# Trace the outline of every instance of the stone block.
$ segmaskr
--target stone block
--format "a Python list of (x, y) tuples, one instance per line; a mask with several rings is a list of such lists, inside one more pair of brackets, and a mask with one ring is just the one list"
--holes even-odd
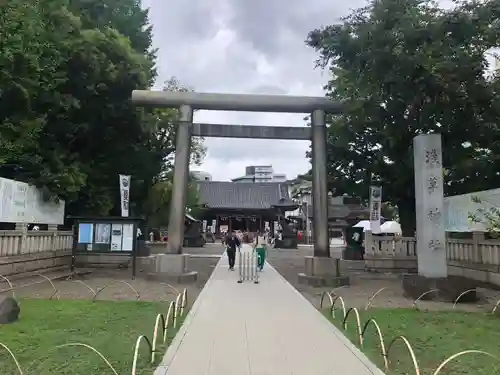
[(464, 268), (463, 271), (463, 276), (469, 279), (475, 280), (483, 282), (488, 282), (487, 272), (480, 270), (468, 268)]
[(127, 268), (131, 265), (132, 261), (132, 257), (128, 254), (111, 253), (107, 254), (93, 254), (90, 252), (87, 254), (77, 254), (75, 257), (75, 264), (79, 267), (111, 268)]
[(416, 272), (417, 268), (417, 261), (416, 257), (378, 257), (366, 256), (365, 258), (366, 270), (373, 272), (404, 272), (411, 273)]
[(154, 272), (156, 268), (155, 267), (156, 254), (152, 255), (143, 257), (137, 257), (136, 262), (136, 266), (139, 272), (143, 272), (147, 273)]
[(320, 276), (326, 275), (331, 276), (336, 276), (339, 274), (340, 264), (340, 259), (336, 258), (327, 257), (323, 257), (305, 256), (305, 275)]
[(305, 259), (305, 272), (297, 274), (299, 283), (317, 287), (321, 287), (328, 286), (335, 287), (349, 284), (349, 277), (340, 275), (340, 259), (336, 258), (307, 256)]
[(463, 276), (463, 268), (461, 267), (454, 266), (448, 265), (448, 274), (454, 276)]
[(165, 242), (149, 242), (148, 245), (150, 249), (150, 254), (148, 255), (157, 254), (163, 254), (167, 252), (167, 243)]
[(340, 268), (341, 272), (342, 272), (346, 270), (355, 271), (364, 271), (366, 267), (365, 261), (361, 260), (341, 260), (340, 263)]
[(315, 287), (330, 287), (335, 288), (340, 286), (349, 285), (349, 276), (330, 276), (326, 275), (320, 276), (307, 275), (304, 273), (298, 273), (298, 280), (299, 284), (307, 285)]
[(489, 272), (491, 273), (488, 273), (488, 279), (490, 283), (498, 287), (499, 285), (500, 287), (500, 273), (493, 272)]
[(145, 277), (149, 280), (172, 283), (177, 284), (187, 284), (196, 282), (198, 278), (198, 272), (194, 271), (190, 271), (183, 274), (177, 275), (168, 274), (164, 273), (148, 273)]
[(423, 299), (433, 300), (453, 303), (461, 294), (467, 291), (474, 290), (465, 294), (460, 298), (459, 302), (464, 303), (469, 303), (476, 302), (478, 299), (477, 293), (474, 289), (479, 286), (478, 281), (473, 280), (463, 277), (463, 276), (451, 275), (445, 278), (431, 278), (415, 274), (407, 274), (402, 276), (402, 285), (406, 297), (416, 299), (426, 292), (433, 289), (437, 289), (437, 292), (427, 294)]
[(155, 256), (155, 273), (166, 273), (174, 275), (180, 275), (188, 272), (188, 267), (189, 255), (185, 254), (159, 254)]
[(194, 271), (189, 271), (189, 254), (157, 254), (146, 257), (138, 258), (138, 264), (140, 271), (147, 273), (148, 278), (163, 281), (171, 281), (179, 283), (184, 283), (195, 282), (197, 279), (198, 273)]
[(58, 250), (56, 251), (47, 251), (31, 254), (25, 254), (17, 256), (7, 256), (0, 259), (0, 275), (8, 276), (20, 274), (28, 272), (38, 271), (43, 272), (44, 270), (66, 265), (69, 268), (71, 260), (71, 250)]
[(16, 300), (12, 297), (4, 296), (0, 296), (0, 324), (9, 324), (17, 321), (19, 317), (20, 309), (19, 305)]

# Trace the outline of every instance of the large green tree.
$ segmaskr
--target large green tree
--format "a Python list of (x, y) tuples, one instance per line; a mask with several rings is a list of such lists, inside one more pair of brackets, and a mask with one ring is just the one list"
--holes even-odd
[(60, 95), (57, 91), (58, 85), (66, 81), (66, 74), (59, 69), (62, 56), (65, 52), (50, 27), (56, 21), (61, 29), (61, 36), (79, 29), (80, 21), (65, 9), (40, 1), (26, 2), (18, 0), (11, 0), (0, 7), (0, 158), (0, 176), (11, 178), (18, 178), (31, 182), (37, 179), (44, 158), (38, 153), (38, 140), (48, 122), (48, 114), (42, 109), (56, 97), (61, 102), (56, 105), (72, 105), (70, 96)]
[[(1, 59), (6, 61), (1, 70), (2, 87), (7, 87), (8, 91), (2, 99), (1, 138), (7, 140), (1, 151), (2, 175), (35, 184), (48, 194), (68, 200), (69, 212), (107, 214), (116, 204), (117, 195), (111, 187), (111, 178), (117, 184), (116, 172), (130, 173), (143, 170), (134, 156), (135, 149), (140, 156), (148, 137), (155, 136), (142, 127), (143, 113), (132, 106), (129, 99), (131, 89), (147, 87), (152, 81), (154, 71), (150, 56), (133, 49), (128, 38), (112, 27), (94, 28), (85, 26), (78, 13), (73, 13), (68, 9), (69, 3), (63, 0), (40, 0), (27, 3), (15, 0), (2, 9), (2, 31), (7, 37), (2, 39)], [(143, 25), (130, 23), (129, 27), (140, 31)], [(11, 100), (20, 103), (16, 106), (8, 106)], [(14, 100), (22, 94), (23, 100)]]
[[(155, 53), (151, 46), (151, 28), (148, 23), (147, 11), (141, 9), (139, 1), (127, 0), (38, 0), (27, 2), (12, 0), (0, 8), (1, 25), (0, 36), (2, 47), (0, 53), (0, 175), (34, 184), (45, 192), (47, 197), (65, 198), (69, 214), (93, 214), (100, 215), (119, 214), (118, 174), (132, 175), (131, 204), (132, 214), (147, 215), (148, 200), (154, 184), (163, 182), (171, 169), (172, 156), (175, 149), (175, 125), (178, 113), (174, 110), (147, 110), (134, 107), (130, 100), (131, 90), (149, 88), (155, 79), (154, 59)], [(203, 139), (195, 139), (193, 159), (199, 161), (204, 157)], [(174, 79), (166, 85), (168, 90), (183, 89)]]
[(346, 110), (342, 116), (329, 117), (328, 144), (328, 167), (330, 188), (339, 194), (348, 193), (366, 196), (369, 183), (382, 184), (385, 198), (398, 206), (400, 219), (405, 234), (413, 234), (415, 223), (412, 138), (420, 134), (441, 133), (443, 138), (445, 178), (445, 193), (452, 194), (497, 187), (500, 182), (498, 157), (500, 153), (498, 142), (492, 142), (499, 134), (496, 122), (500, 114), (497, 77), (485, 75), (487, 52), (500, 44), (500, 4), (496, 0), (458, 4), (453, 9), (445, 10), (438, 8), (434, 2), (422, 0), (376, 0), (366, 7), (355, 11), (340, 23), (312, 31), (306, 42), (320, 53), (318, 64), (331, 72), (332, 78), (326, 86), (327, 94), (331, 99), (344, 101)]

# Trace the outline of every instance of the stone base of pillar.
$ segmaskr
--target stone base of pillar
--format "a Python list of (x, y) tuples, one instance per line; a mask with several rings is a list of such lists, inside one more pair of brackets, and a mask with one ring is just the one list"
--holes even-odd
[(196, 282), (198, 277), (198, 272), (194, 271), (189, 271), (189, 260), (190, 256), (187, 254), (155, 254), (147, 257), (138, 257), (137, 262), (139, 271), (145, 274), (147, 278), (162, 281), (168, 281), (181, 284)]
[(349, 277), (340, 275), (340, 259), (336, 258), (307, 256), (305, 259), (305, 272), (298, 274), (298, 283), (317, 287), (336, 287), (350, 284), (349, 283)]
[(479, 282), (460, 276), (450, 275), (445, 278), (430, 278), (414, 274), (407, 274), (402, 276), (402, 284), (405, 296), (414, 300), (418, 298), (421, 300), (430, 300), (454, 303), (459, 298), (458, 303), (472, 303), (477, 301), (478, 297), (475, 288), (479, 286)]

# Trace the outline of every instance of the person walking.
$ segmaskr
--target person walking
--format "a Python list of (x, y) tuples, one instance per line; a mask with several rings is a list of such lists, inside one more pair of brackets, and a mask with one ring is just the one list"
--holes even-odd
[(240, 240), (234, 231), (233, 231), (231, 235), (227, 236), (225, 240), (226, 250), (229, 262), (229, 270), (234, 271), (234, 267), (236, 258), (236, 248), (240, 248), (241, 246), (241, 242)]
[(257, 266), (260, 271), (262, 271), (264, 266), (265, 260), (267, 240), (266, 239), (262, 234), (258, 234), (255, 238), (254, 242), (253, 247), (257, 254)]

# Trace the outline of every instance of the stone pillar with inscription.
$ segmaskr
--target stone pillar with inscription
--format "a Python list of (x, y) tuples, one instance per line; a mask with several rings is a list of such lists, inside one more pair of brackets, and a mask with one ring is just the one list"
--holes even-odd
[(418, 272), (420, 276), (435, 278), (447, 278), (446, 243), (443, 210), (444, 203), (441, 134), (431, 134), (429, 135), (420, 135), (414, 138), (414, 161), (415, 183), (417, 244)]
[(477, 286), (477, 282), (461, 276), (449, 276), (447, 270), (446, 239), (444, 221), (443, 172), (441, 134), (431, 134), (429, 135), (420, 135), (414, 138), (415, 197), (417, 233), (416, 240), (418, 267), (418, 274), (406, 274), (402, 276), (402, 282), (405, 295), (414, 299), (422, 297), (448, 302), (454, 302), (459, 298), (461, 302), (473, 302), (477, 300), (476, 293), (472, 290)]

